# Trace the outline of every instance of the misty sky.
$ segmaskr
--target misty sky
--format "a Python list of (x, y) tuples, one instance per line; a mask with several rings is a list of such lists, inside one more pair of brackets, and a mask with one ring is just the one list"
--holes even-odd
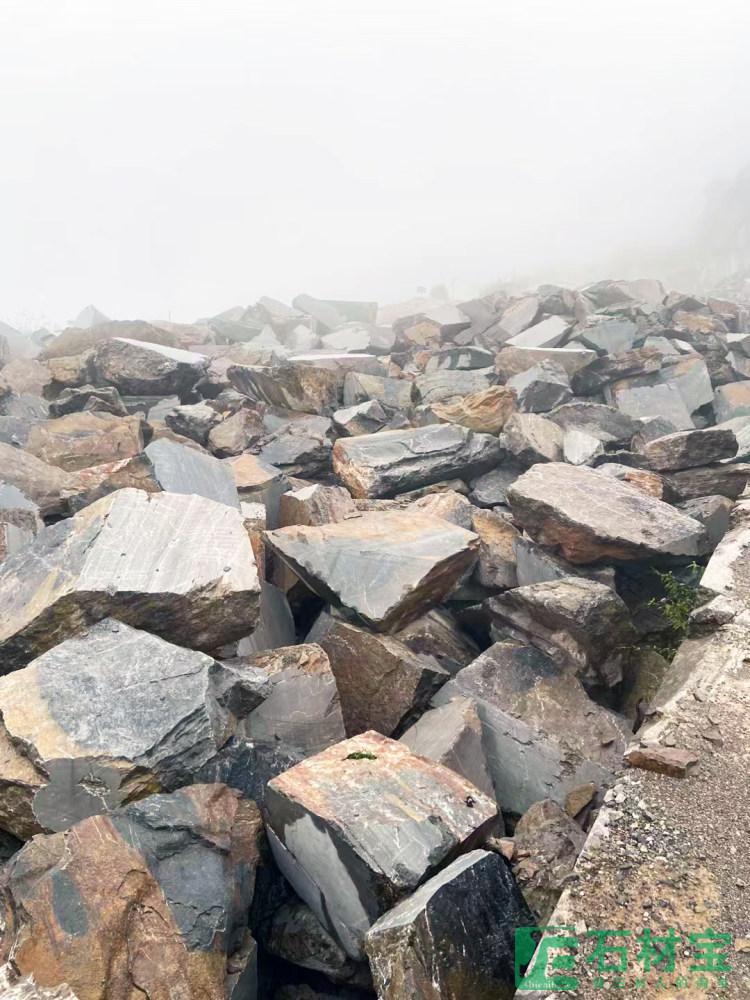
[(743, 2), (681, 0), (455, 0), (126, 0), (0, 0), (0, 317), (12, 320), (27, 312), (65, 322), (91, 301), (112, 317), (191, 320), (267, 294), (288, 300), (300, 290), (325, 297), (391, 300), (412, 297), (418, 285), (455, 281), (458, 287), (573, 261), (597, 261), (619, 244), (657, 245), (687, 239), (704, 188), (713, 178), (732, 175), (750, 156), (750, 87), (746, 84), (750, 8)]

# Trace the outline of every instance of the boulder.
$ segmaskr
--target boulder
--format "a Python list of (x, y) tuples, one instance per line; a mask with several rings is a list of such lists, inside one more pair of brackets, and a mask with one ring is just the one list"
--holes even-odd
[(166, 439), (151, 441), (145, 450), (145, 455), (152, 466), (154, 479), (161, 489), (168, 493), (196, 495), (239, 509), (239, 497), (231, 467), (212, 456)]
[(316, 484), (282, 494), (279, 501), (280, 528), (295, 525), (318, 526), (326, 523), (342, 521), (351, 516), (358, 516), (354, 503), (347, 490), (341, 487)]
[(498, 381), (493, 367), (466, 371), (460, 370), (437, 371), (431, 374), (418, 375), (413, 382), (419, 401), (426, 406), (445, 405), (455, 404), (465, 397), (485, 392)]
[(548, 418), (567, 432), (574, 430), (583, 432), (606, 445), (627, 445), (641, 428), (639, 421), (612, 407), (596, 403), (577, 401), (562, 405), (549, 413)]
[(506, 811), (522, 814), (539, 799), (551, 798), (563, 806), (569, 791), (592, 780), (599, 787), (608, 782), (621, 766), (622, 753), (632, 732), (630, 722), (591, 702), (578, 678), (556, 666), (553, 659), (534, 646), (523, 646), (514, 642), (501, 642), (493, 645), (442, 687), (433, 700), (433, 705), (442, 706), (457, 696), (475, 700), (483, 729), (484, 746), (498, 804)]
[(267, 463), (279, 468), (288, 475), (306, 478), (326, 475), (330, 472), (332, 445), (329, 435), (332, 429), (331, 422), (328, 418), (310, 415), (285, 422), (273, 435), (261, 450), (261, 458)]
[(241, 501), (250, 502), (261, 502), (266, 506), (267, 524), (270, 528), (279, 527), (279, 497), (290, 487), (283, 472), (261, 458), (250, 454), (243, 454), (226, 462), (230, 470)]
[(571, 325), (569, 320), (561, 316), (551, 316), (534, 325), (529, 326), (521, 332), (510, 337), (505, 343), (511, 347), (534, 348), (555, 348), (562, 342)]
[(265, 539), (270, 548), (315, 592), (335, 605), (349, 608), (368, 625), (380, 631), (391, 632), (405, 625), (447, 594), (475, 559), (478, 543), (476, 535), (439, 518), (399, 511), (364, 514), (358, 518), (317, 526), (292, 526), (266, 532)]
[(247, 936), (246, 914), (253, 895), (262, 824), (257, 807), (223, 785), (198, 785), (166, 795), (153, 795), (114, 812), (85, 819), (69, 831), (36, 838), (19, 852), (3, 871), (0, 895), (4, 912), (4, 933), (0, 954), (4, 961), (10, 957), (21, 975), (33, 975), (39, 986), (52, 988), (66, 982), (79, 1000), (106, 1000), (109, 996), (130, 1000), (146, 995), (156, 1000), (179, 996), (222, 1000), (239, 975), (244, 978), (237, 996), (254, 995), (253, 941)]
[(471, 526), (479, 538), (479, 556), (474, 576), (481, 586), (496, 589), (517, 587), (517, 575), (514, 545), (520, 534), (510, 521), (502, 515), (489, 510), (476, 510), (473, 514)]
[(263, 945), (270, 954), (301, 967), (323, 974), (331, 982), (343, 985), (368, 987), (369, 977), (367, 966), (353, 961), (323, 926), (308, 906), (299, 900), (282, 906), (275, 912), (263, 936)]
[(414, 501), (408, 508), (414, 512), (440, 517), (468, 530), (472, 531), (472, 520), (475, 509), (465, 496), (455, 491), (447, 490), (425, 495)]
[(636, 324), (628, 320), (605, 319), (592, 326), (584, 329), (578, 334), (577, 339), (586, 346), (602, 354), (614, 355), (631, 349), (638, 332)]
[(735, 506), (731, 516), (730, 527), (726, 532), (713, 553), (701, 578), (700, 585), (703, 590), (715, 595), (727, 595), (744, 606), (750, 608), (750, 577), (747, 554), (750, 549), (750, 501), (744, 500)]
[(55, 832), (156, 790), (172, 790), (193, 780), (195, 773), (218, 749), (220, 732), (211, 690), (212, 658), (204, 654), (185, 649), (108, 618), (47, 651), (27, 666), (0, 678), (1, 742), (5, 749), (0, 767), (0, 825), (23, 840), (41, 829)]
[(513, 550), (515, 558), (518, 586), (523, 587), (533, 584), (579, 576), (594, 580), (614, 589), (614, 568), (605, 566), (575, 566), (551, 551), (542, 547), (526, 537), (520, 535), (513, 541)]
[(508, 501), (515, 517), (531, 537), (542, 544), (560, 548), (565, 558), (574, 563), (596, 562), (603, 559), (623, 561), (675, 556), (689, 558), (698, 555), (705, 540), (705, 528), (667, 504), (650, 497), (628, 485), (592, 469), (554, 463), (531, 468), (508, 489)]
[(493, 386), (483, 391), (469, 395), (450, 403), (435, 403), (431, 409), (439, 419), (466, 427), (473, 431), (481, 433), (498, 434), (516, 408), (516, 395), (513, 389), (504, 386)]
[(266, 786), (270, 780), (285, 772), (306, 758), (306, 753), (300, 748), (289, 744), (277, 742), (256, 742), (240, 737), (231, 737), (217, 753), (197, 772), (196, 782), (225, 784), (241, 793), (242, 797), (254, 801), (262, 810), (265, 800)]
[(326, 622), (315, 625), (316, 640), (328, 655), (339, 693), (347, 736), (354, 736), (370, 729), (395, 739), (425, 710), (433, 694), (449, 679), (450, 675), (432, 656), (416, 653), (394, 637), (374, 634), (327, 615)]
[(4, 1000), (77, 1000), (74, 993), (64, 984), (48, 989), (37, 985), (33, 976), (21, 976), (11, 961), (0, 967), (0, 997)]
[(447, 347), (434, 353), (428, 360), (424, 370), (426, 374), (440, 371), (455, 370), (473, 370), (493, 367), (495, 358), (494, 353), (484, 348), (472, 345), (455, 347)]
[(432, 656), (452, 674), (473, 660), (479, 653), (479, 648), (473, 640), (460, 626), (453, 616), (443, 608), (435, 608), (426, 612), (395, 633), (395, 637), (415, 652)]
[(4, 443), (0, 442), (0, 476), (4, 482), (17, 488), (38, 506), (42, 517), (50, 517), (66, 512), (68, 502), (62, 497), (65, 490), (71, 488), (72, 478), (70, 474), (57, 467), (49, 465), (28, 452)]
[(505, 380), (528, 369), (538, 362), (546, 360), (553, 360), (560, 364), (569, 376), (573, 376), (578, 371), (590, 364), (597, 356), (595, 351), (583, 348), (579, 346), (560, 348), (544, 348), (504, 346), (496, 356), (495, 369), (501, 380)]
[(677, 385), (673, 383), (629, 388), (613, 389), (611, 396), (614, 405), (624, 413), (639, 419), (650, 417), (665, 417), (676, 430), (692, 429), (694, 425), (688, 409)]
[(88, 625), (109, 616), (193, 648), (208, 649), (248, 634), (257, 622), (260, 590), (251, 543), (238, 510), (198, 496), (167, 493), (147, 494), (139, 490), (121, 490), (95, 502), (71, 518), (44, 529), (29, 545), (0, 564), (0, 651), (3, 673), (18, 668)]
[(524, 467), (513, 461), (507, 461), (498, 467), (472, 480), (469, 498), (473, 504), (481, 507), (488, 508), (506, 504), (507, 489), (525, 472)]
[(637, 639), (626, 605), (611, 587), (594, 581), (575, 577), (563, 579), (520, 586), (488, 601), (487, 607), (495, 629), (537, 646), (553, 658), (560, 667), (573, 673), (586, 685), (610, 688), (622, 681), (629, 649)]
[(203, 446), (207, 444), (209, 433), (221, 420), (221, 415), (211, 406), (204, 402), (176, 406), (165, 414), (164, 419), (165, 423), (174, 433), (190, 439)]
[(255, 744), (282, 744), (299, 748), (306, 754), (314, 754), (344, 739), (346, 735), (337, 681), (327, 655), (320, 646), (311, 643), (274, 649), (225, 662), (218, 703), (230, 714), (223, 739), (230, 735), (243, 737)]
[(378, 920), (366, 935), (365, 944), (379, 1000), (400, 1000), (406, 996), (423, 1000), (467, 1000), (471, 998), (504, 998), (513, 996), (516, 980), (515, 933), (519, 927), (534, 927), (536, 923), (504, 859), (491, 852), (476, 850), (455, 861)]
[(642, 449), (649, 461), (651, 468), (660, 471), (691, 469), (697, 466), (703, 466), (734, 456), (738, 449), (737, 440), (732, 430), (713, 427), (700, 430), (690, 430), (667, 435), (647, 442)]
[(527, 295), (518, 299), (505, 309), (501, 316), (500, 323), (507, 338), (516, 336), (533, 324), (539, 313), (540, 305), (540, 298), (535, 295)]
[(750, 464), (744, 463), (738, 464), (722, 462), (715, 464), (663, 474), (664, 480), (668, 487), (675, 503), (715, 495), (726, 497), (733, 500), (738, 498), (744, 493), (750, 474)]
[(94, 385), (112, 385), (123, 395), (151, 395), (168, 396), (174, 394), (182, 397), (190, 391), (203, 373), (207, 365), (207, 359), (199, 354), (153, 343), (142, 342), (132, 339), (116, 338), (103, 342), (95, 351), (90, 360), (91, 380)]
[(568, 377), (564, 369), (555, 361), (543, 361), (508, 380), (507, 386), (516, 392), (518, 400), (518, 410), (527, 413), (546, 413), (556, 407), (569, 401), (573, 395)]
[(604, 453), (604, 447), (600, 439), (582, 430), (573, 428), (564, 431), (563, 444), (563, 455), (565, 462), (574, 465), (587, 465), (592, 463), (595, 458)]
[(107, 413), (85, 411), (38, 423), (31, 428), (25, 449), (46, 463), (63, 469), (69, 472), (134, 456), (143, 449), (144, 442), (141, 418), (134, 416), (119, 417)]
[(340, 434), (351, 437), (374, 433), (384, 428), (390, 418), (379, 402), (375, 399), (369, 399), (366, 401), (334, 411), (332, 418), (333, 425)]
[(52, 418), (62, 417), (76, 412), (85, 411), (107, 413), (117, 416), (127, 416), (128, 412), (117, 389), (107, 386), (98, 388), (88, 385), (64, 389), (55, 400), (49, 403), (49, 413)]
[(734, 382), (726, 385), (721, 385), (716, 388), (714, 406), (717, 422), (721, 422), (742, 416), (750, 415), (750, 380)]
[(2, 366), (2, 383), (3, 387), (0, 391), (0, 397), (8, 390), (20, 395), (43, 397), (51, 382), (51, 375), (48, 367), (39, 361), (29, 358), (18, 358)]
[(340, 399), (340, 378), (338, 372), (322, 367), (315, 367), (290, 362), (282, 365), (270, 366), (230, 365), (227, 371), (227, 377), (232, 387), (244, 394), (278, 408), (313, 414), (329, 414), (339, 407)]
[(504, 429), (502, 441), (503, 446), (521, 465), (528, 466), (543, 462), (561, 462), (563, 457), (563, 432), (559, 426), (546, 418), (533, 413), (514, 413), (507, 422)]
[(376, 401), (389, 410), (409, 410), (413, 402), (413, 383), (406, 379), (388, 378), (354, 371), (346, 372), (343, 385), (343, 401), (345, 406), (349, 407), (368, 401)]
[(681, 502), (675, 505), (685, 514), (698, 521), (706, 527), (708, 536), (707, 551), (712, 552), (724, 536), (729, 526), (733, 504), (730, 498), (719, 495), (711, 495)]
[(670, 499), (672, 494), (668, 487), (664, 478), (659, 474), (642, 469), (632, 467), (613, 461), (609, 461), (597, 467), (601, 473), (626, 483), (646, 494), (660, 500), (666, 500), (669, 495)]
[(364, 936), (371, 925), (384, 913), (447, 862), (481, 842), (497, 820), (496, 804), (463, 778), (448, 769), (411, 753), (406, 746), (375, 733), (366, 733), (339, 744), (303, 762), (268, 783), (265, 804), (269, 840), (277, 865), (296, 891), (352, 959), (362, 960)]
[(482, 726), (475, 702), (471, 699), (455, 697), (444, 705), (426, 712), (401, 736), (401, 742), (405, 743), (413, 753), (437, 762), (460, 774), (490, 798), (494, 797), (494, 789), (489, 772), (483, 743)]
[(497, 465), (505, 452), (496, 438), (487, 434), (476, 434), (467, 428), (452, 424), (436, 424), (419, 428), (390, 431), (349, 439), (339, 439), (333, 449), (333, 469), (355, 498), (393, 496), (450, 478), (473, 478)]
[(662, 350), (655, 346), (645, 346), (640, 348), (623, 351), (613, 355), (600, 356), (580, 371), (576, 372), (570, 382), (576, 395), (591, 395), (601, 392), (604, 387), (610, 383), (625, 378), (653, 373), (660, 370), (662, 366)]
[(78, 355), (91, 350), (103, 342), (115, 338), (126, 338), (133, 342), (146, 342), (175, 349), (180, 346), (179, 339), (169, 331), (139, 320), (127, 320), (121, 321), (105, 319), (93, 325), (87, 324), (85, 328), (80, 328), (76, 325), (67, 328), (46, 346), (39, 357), (46, 360)]

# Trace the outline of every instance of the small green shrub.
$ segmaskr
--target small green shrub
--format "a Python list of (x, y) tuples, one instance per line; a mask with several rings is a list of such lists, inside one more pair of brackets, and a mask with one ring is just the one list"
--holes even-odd
[[(669, 661), (673, 659), (679, 646), (687, 636), (690, 615), (697, 602), (698, 596), (697, 586), (679, 581), (671, 571), (663, 572), (655, 568), (653, 571), (659, 578), (666, 596), (659, 598), (653, 597), (647, 604), (657, 607), (670, 625), (670, 643), (662, 646), (653, 646), (656, 650)], [(693, 562), (688, 568), (695, 573), (700, 572), (700, 567)]]

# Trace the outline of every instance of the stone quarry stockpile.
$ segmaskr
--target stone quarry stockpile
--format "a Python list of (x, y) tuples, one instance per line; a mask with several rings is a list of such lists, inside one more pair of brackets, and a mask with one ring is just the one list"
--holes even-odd
[[(747, 664), (750, 660), (750, 317), (747, 300), (681, 293), (644, 281), (604, 281), (580, 290), (544, 286), (516, 298), (501, 292), (459, 304), (424, 298), (391, 306), (299, 296), (289, 305), (267, 297), (194, 324), (109, 320), (91, 306), (60, 336), (0, 340), (0, 951), (0, 998), (10, 1000), (503, 1000), (566, 995), (535, 926), (567, 926), (581, 948), (568, 965), (579, 997), (597, 997), (605, 986), (642, 996), (750, 996), (750, 878), (745, 859)], [(706, 931), (734, 935), (726, 963), (709, 971), (705, 989), (687, 967)], [(622, 930), (630, 968), (598, 974), (596, 929)], [(665, 939), (670, 925), (681, 938), (677, 961), (648, 969), (638, 951), (647, 930)]]

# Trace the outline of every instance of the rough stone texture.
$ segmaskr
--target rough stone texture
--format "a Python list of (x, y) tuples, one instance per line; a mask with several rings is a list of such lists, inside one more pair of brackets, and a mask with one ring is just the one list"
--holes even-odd
[(694, 752), (673, 747), (664, 747), (657, 744), (643, 744), (629, 749), (625, 756), (626, 763), (633, 767), (655, 772), (672, 777), (685, 778), (698, 772), (699, 758)]
[(198, 785), (166, 795), (153, 796), (108, 815), (88, 818), (69, 831), (34, 839), (3, 870), (1, 891), (5, 928), (0, 955), (6, 961), (10, 954), (21, 975), (33, 974), (40, 986), (53, 988), (66, 982), (79, 1000), (105, 1000), (110, 997), (135, 1000), (146, 995), (156, 1000), (178, 996), (225, 1000), (225, 977), (246, 943), (246, 912), (252, 899), (262, 826), (257, 807), (222, 785)]
[(542, 547), (526, 537), (520, 535), (513, 541), (513, 550), (516, 561), (516, 567), (518, 586), (523, 587), (533, 584), (573, 577), (584, 577), (614, 588), (614, 568), (606, 566), (575, 566), (551, 551)]
[(715, 391), (715, 399), (714, 406), (717, 422), (721, 422), (738, 417), (750, 415), (750, 380), (746, 381), (734, 382), (727, 385), (718, 386)]
[(518, 638), (536, 645), (555, 660), (561, 668), (571, 671), (585, 684), (612, 687), (622, 680), (628, 649), (635, 643), (636, 635), (626, 605), (610, 587), (592, 580), (571, 577), (561, 580), (543, 582), (516, 588), (488, 601), (488, 609), (496, 627)]
[(0, 560), (16, 551), (33, 538), (43, 526), (38, 506), (14, 486), (0, 481)]
[(519, 411), (529, 413), (545, 413), (569, 401), (573, 395), (568, 377), (564, 369), (555, 361), (543, 361), (508, 380), (507, 386), (515, 390), (517, 394)]
[(503, 641), (494, 645), (442, 687), (432, 702), (439, 707), (457, 696), (475, 699), (482, 724), (485, 750), (498, 804), (505, 810), (521, 814), (539, 799), (551, 798), (563, 806), (570, 790), (590, 781), (602, 786), (620, 766), (630, 726), (626, 720), (598, 706), (588, 698), (580, 682), (570, 674), (560, 671), (552, 659), (537, 648)]
[(38, 423), (31, 429), (24, 449), (48, 464), (70, 471), (119, 460), (137, 455), (143, 448), (142, 422), (139, 417), (131, 416), (121, 417), (99, 412), (85, 411)]
[(503, 312), (500, 321), (507, 338), (516, 336), (532, 324), (539, 314), (540, 300), (537, 295), (526, 295), (517, 300)]
[(111, 619), (107, 619), (54, 647), (24, 668), (0, 678), (0, 707), (3, 751), (0, 767), (0, 825), (23, 840), (38, 830), (60, 831), (77, 822), (153, 791), (173, 789), (189, 781), (196, 770), (216, 752), (217, 722), (209, 693), (212, 658), (177, 646)]
[(164, 493), (150, 495), (138, 490), (121, 490), (89, 506), (75, 516), (45, 529), (26, 547), (0, 564), (0, 656), (4, 672), (16, 669), (93, 622), (111, 616), (189, 647), (208, 649), (249, 633), (257, 622), (260, 590), (252, 548), (239, 511), (201, 497)]
[(371, 729), (386, 736), (397, 737), (424, 711), (433, 695), (451, 676), (432, 656), (415, 653), (395, 637), (376, 635), (329, 616), (327, 621), (316, 627), (316, 640), (328, 655), (340, 698), (347, 735), (354, 736)]
[(450, 770), (411, 753), (406, 746), (375, 733), (366, 733), (337, 745), (298, 765), (268, 783), (265, 803), (269, 840), (278, 866), (300, 896), (352, 959), (362, 960), (365, 933), (378, 918), (444, 864), (481, 841), (496, 821), (497, 806), (474, 786)]
[(597, 358), (585, 368), (575, 374), (571, 380), (572, 388), (576, 395), (589, 395), (600, 392), (610, 382), (634, 376), (647, 374), (660, 370), (662, 366), (662, 352), (655, 345), (639, 348)]
[(311, 589), (330, 602), (351, 609), (366, 623), (380, 631), (394, 631), (427, 609), (431, 603), (442, 599), (474, 561), (478, 544), (476, 536), (439, 518), (396, 511), (365, 514), (358, 518), (315, 527), (295, 526), (266, 532), (266, 542)]
[(508, 491), (508, 501), (516, 518), (533, 538), (542, 544), (560, 548), (565, 558), (574, 563), (595, 562), (604, 559), (619, 561), (674, 556), (693, 557), (699, 553), (705, 541), (705, 528), (667, 504), (648, 496), (628, 485), (594, 470), (560, 464), (548, 464), (533, 468), (518, 479)]
[(174, 395), (182, 396), (190, 390), (201, 376), (207, 364), (207, 359), (198, 354), (152, 343), (141, 342), (132, 339), (116, 338), (104, 341), (95, 351), (90, 361), (92, 381), (95, 385), (111, 385), (124, 395)]
[(262, 502), (266, 506), (268, 527), (279, 527), (279, 497), (290, 487), (282, 471), (258, 456), (243, 454), (236, 459), (227, 462), (241, 501), (254, 502)]
[(550, 413), (548, 418), (566, 431), (580, 431), (595, 438), (605, 445), (627, 445), (642, 426), (639, 421), (611, 407), (596, 403), (576, 401), (561, 406)]
[(241, 736), (257, 744), (283, 744), (300, 748), (305, 754), (314, 754), (346, 737), (340, 699), (335, 676), (326, 653), (316, 643), (284, 647), (225, 662), (219, 702), (230, 714), (228, 735)]
[(222, 420), (218, 411), (204, 402), (176, 406), (165, 414), (164, 419), (167, 426), (175, 433), (191, 439), (202, 446), (206, 446), (210, 431)]
[(98, 388), (88, 385), (80, 387), (64, 389), (54, 401), (50, 402), (49, 411), (51, 417), (58, 418), (76, 412), (85, 411), (109, 413), (118, 416), (127, 416), (128, 412), (117, 390), (112, 387), (102, 387)]
[(302, 364), (288, 364), (272, 367), (233, 365), (228, 368), (227, 376), (231, 385), (240, 392), (279, 408), (313, 414), (330, 414), (339, 407), (341, 378), (337, 372), (322, 367), (318, 368)]
[[(539, 925), (545, 926), (572, 872), (586, 838), (582, 829), (560, 805), (548, 799), (536, 803), (521, 817), (514, 831), (514, 854), (513, 873), (526, 901), (537, 916)], [(584, 788), (590, 799), (595, 786), (589, 785)], [(575, 791), (567, 797), (566, 806)]]
[(228, 416), (219, 423), (212, 427), (208, 434), (207, 445), (211, 452), (219, 458), (223, 458), (241, 454), (245, 450), (254, 446), (260, 441), (263, 435), (263, 429), (256, 413), (248, 409), (242, 409)]
[(65, 983), (50, 989), (38, 986), (35, 982), (33, 976), (21, 976), (10, 962), (0, 967), (0, 999), (5, 1000), (77, 1000), (75, 995)]
[(413, 383), (407, 379), (388, 378), (359, 372), (351, 371), (345, 375), (343, 386), (343, 401), (345, 406), (349, 407), (368, 401), (376, 401), (391, 411), (395, 409), (408, 411), (413, 403)]
[(706, 527), (708, 536), (707, 551), (712, 553), (724, 536), (729, 526), (731, 513), (733, 505), (731, 499), (718, 495), (714, 495), (685, 501), (675, 505), (688, 516), (698, 521)]
[(509, 460), (497, 468), (471, 481), (471, 489), (469, 495), (471, 502), (481, 507), (492, 507), (506, 503), (507, 489), (522, 475), (525, 470), (520, 464)]
[(196, 781), (208, 783), (222, 783), (241, 792), (243, 798), (252, 799), (261, 809), (264, 805), (266, 786), (270, 780), (304, 760), (306, 755), (302, 748), (283, 743), (254, 742), (240, 737), (231, 737), (227, 742), (197, 773)]
[(377, 432), (385, 427), (389, 420), (389, 416), (378, 401), (373, 398), (364, 402), (337, 410), (332, 415), (333, 424), (337, 431), (345, 436), (353, 437)]
[(688, 409), (677, 385), (672, 383), (621, 389), (612, 393), (614, 404), (623, 412), (635, 418), (658, 417), (666, 417), (676, 430), (692, 429), (694, 425)]
[(354, 962), (321, 924), (310, 908), (299, 900), (282, 906), (274, 914), (263, 940), (263, 944), (270, 953), (296, 965), (321, 973), (334, 983), (353, 986), (368, 986), (369, 974), (365, 965)]
[(194, 494), (239, 509), (239, 497), (231, 467), (212, 456), (166, 439), (160, 439), (149, 444), (144, 453), (152, 464), (154, 479), (165, 492), (180, 494)]
[(588, 465), (598, 456), (604, 453), (603, 443), (597, 437), (578, 429), (572, 428), (564, 431), (563, 446), (563, 457), (568, 464), (579, 465)]
[(697, 466), (704, 466), (736, 455), (738, 449), (736, 437), (730, 429), (712, 428), (680, 432), (652, 440), (644, 445), (643, 452), (648, 459), (651, 468), (662, 471), (690, 469)]
[(571, 325), (569, 321), (559, 316), (551, 316), (541, 322), (527, 328), (523, 331), (512, 336), (505, 342), (511, 347), (538, 348), (554, 348), (560, 344)]
[(458, 624), (456, 620), (445, 610), (436, 608), (426, 612), (395, 633), (396, 637), (415, 652), (433, 656), (452, 673), (471, 662), (479, 653), (479, 647)]
[(464, 777), (489, 797), (494, 798), (494, 788), (489, 772), (483, 743), (482, 726), (475, 701), (456, 696), (443, 706), (428, 711), (404, 733), (401, 739), (414, 753), (444, 765)]
[(464, 371), (460, 370), (442, 371), (417, 376), (414, 381), (415, 391), (423, 405), (432, 406), (442, 404), (447, 405), (454, 404), (462, 398), (484, 392), (495, 384), (497, 379), (493, 367), (483, 369)]
[(750, 463), (735, 464), (722, 462), (717, 464), (670, 473), (665, 473), (663, 477), (672, 493), (673, 500), (677, 502), (717, 495), (723, 496), (733, 500), (738, 498), (744, 493), (750, 473)]
[(315, 526), (344, 520), (348, 517), (357, 514), (354, 503), (347, 490), (341, 487), (328, 487), (317, 484), (282, 494), (279, 501), (280, 526), (300, 525)]
[(497, 439), (487, 434), (476, 434), (467, 428), (450, 424), (441, 424), (406, 430), (386, 431), (374, 435), (337, 441), (333, 450), (333, 469), (355, 498), (393, 496), (449, 478), (471, 478), (489, 470), (500, 461), (503, 451)]
[(523, 898), (504, 859), (494, 853), (476, 850), (457, 860), (378, 920), (368, 933), (365, 945), (380, 1000), (401, 1000), (407, 996), (424, 1000), (466, 1000), (486, 997), (495, 1000), (511, 1000), (515, 989), (514, 938), (517, 927), (534, 925), (534, 918)]
[(700, 580), (701, 588), (714, 594), (727, 596), (750, 609), (750, 564), (747, 557), (750, 552), (750, 500), (744, 500), (735, 505), (731, 516), (730, 529), (726, 532), (713, 553)]
[(582, 331), (577, 335), (580, 342), (596, 351), (608, 354), (617, 354), (631, 349), (638, 330), (636, 324), (626, 320), (606, 320)]
[(435, 403), (432, 408), (434, 413), (442, 420), (466, 427), (473, 431), (481, 433), (497, 434), (502, 430), (510, 416), (516, 409), (516, 392), (507, 386), (493, 386), (483, 391), (470, 394), (451, 403)]
[(554, 360), (561, 365), (568, 375), (572, 376), (578, 371), (584, 368), (596, 358), (596, 353), (592, 350), (585, 349), (580, 347), (556, 348), (541, 348), (504, 346), (496, 356), (495, 368), (500, 378), (505, 380), (525, 370), (540, 361), (547, 360)]
[(63, 492), (71, 486), (71, 475), (56, 467), (51, 466), (25, 451), (7, 444), (0, 442), (0, 476), (4, 482), (17, 488), (38, 506), (43, 517), (53, 516), (65, 512), (67, 504), (62, 497)]
[(145, 452), (133, 457), (113, 462), (105, 463), (71, 473), (67, 486), (61, 490), (60, 496), (66, 507), (67, 513), (76, 513), (93, 502), (121, 489), (138, 489), (150, 493), (160, 492), (162, 488), (156, 479), (153, 465)]
[(492, 511), (479, 510), (474, 512), (472, 519), (472, 527), (479, 538), (479, 557), (475, 573), (476, 580), (483, 586), (493, 588), (507, 588), (517, 586), (517, 574), (514, 544), (520, 536), (518, 531), (508, 519)]
[(329, 437), (332, 427), (329, 418), (309, 415), (288, 421), (277, 430), (261, 452), (261, 457), (265, 462), (277, 467), (290, 476), (307, 478), (329, 476), (331, 464), (332, 443)]
[(506, 423), (502, 439), (503, 447), (508, 450), (521, 465), (529, 466), (541, 462), (560, 462), (563, 457), (563, 432), (559, 426), (546, 418), (532, 413), (514, 413)]
[(160, 328), (139, 320), (129, 321), (106, 320), (84, 329), (73, 326), (67, 328), (44, 348), (40, 357), (46, 360), (78, 355), (94, 348), (102, 342), (115, 338), (128, 338), (134, 342), (146, 341), (150, 344), (171, 347), (179, 347), (179, 340), (166, 329)]
[(668, 496), (672, 496), (664, 478), (656, 473), (641, 469), (635, 468), (612, 461), (598, 466), (598, 471), (603, 474), (626, 483), (647, 495), (664, 501)]

